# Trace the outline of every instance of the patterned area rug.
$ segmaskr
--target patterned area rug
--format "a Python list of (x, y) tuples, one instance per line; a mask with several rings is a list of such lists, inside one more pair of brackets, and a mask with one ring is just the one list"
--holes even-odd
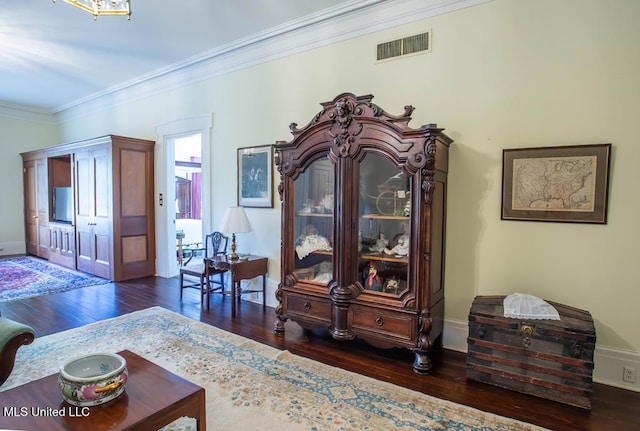
[(88, 286), (109, 283), (109, 280), (74, 271), (48, 262), (39, 258), (29, 256), (25, 257), (0, 258), (0, 302), (10, 301), (65, 291)]
[[(117, 351), (128, 349), (206, 389), (208, 430), (303, 430), (314, 431), (337, 430), (520, 430), (542, 430), (535, 426), (490, 414), (336, 368), (273, 348), (158, 307), (154, 307), (116, 318), (36, 339), (32, 345), (22, 347), (18, 352), (13, 373), (1, 389), (5, 389), (57, 372), (59, 364), (69, 357), (93, 351)], [(170, 425), (167, 429), (193, 430), (195, 421), (182, 421)]]

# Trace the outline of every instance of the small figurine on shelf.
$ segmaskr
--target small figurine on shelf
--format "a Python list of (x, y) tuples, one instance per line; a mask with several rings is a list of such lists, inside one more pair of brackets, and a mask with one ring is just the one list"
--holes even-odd
[(380, 276), (377, 271), (376, 262), (370, 260), (368, 270), (365, 270), (364, 285), (365, 289), (377, 291), (382, 291), (382, 281)]
[(313, 200), (309, 199), (307, 199), (303, 205), (303, 207), (300, 211), (300, 213), (307, 214), (312, 213), (314, 204)]
[(385, 233), (380, 233), (375, 245), (371, 246), (369, 249), (370, 251), (378, 253), (382, 252), (388, 247), (389, 243), (389, 241), (384, 234)]
[(313, 280), (314, 276), (314, 268), (312, 267), (310, 268), (302, 268), (294, 270), (293, 273), (297, 278), (299, 280)]
[(334, 195), (332, 194), (327, 194), (320, 200), (319, 205), (322, 213), (332, 213), (334, 209)]
[(383, 252), (388, 255), (406, 256), (408, 255), (409, 247), (408, 222), (402, 222), (404, 232), (400, 235), (397, 239), (396, 245), (391, 249), (384, 249)]
[(403, 210), (402, 216), (410, 216), (411, 210), (411, 204), (410, 199), (408, 199)]
[(328, 283), (332, 280), (333, 276), (332, 271), (332, 265), (330, 261), (324, 261), (320, 264), (318, 273), (313, 280), (317, 282)]
[(384, 293), (398, 294), (399, 288), (399, 282), (397, 278), (393, 277), (388, 279), (384, 282), (383, 292), (386, 292)]
[(409, 248), (409, 238), (407, 234), (403, 234), (398, 238), (397, 243), (392, 249), (383, 249), (384, 253), (388, 255), (407, 256)]
[(317, 250), (329, 251), (333, 250), (328, 239), (318, 234), (317, 228), (310, 224), (305, 227), (305, 234), (299, 236), (296, 242), (295, 250), (299, 259), (302, 259), (311, 253)]

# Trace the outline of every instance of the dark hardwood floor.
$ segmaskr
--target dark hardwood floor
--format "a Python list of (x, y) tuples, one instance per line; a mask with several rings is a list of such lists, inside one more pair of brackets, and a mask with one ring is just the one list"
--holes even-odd
[(412, 372), (411, 365), (414, 356), (406, 350), (380, 350), (359, 342), (337, 342), (321, 333), (308, 333), (292, 322), (287, 322), (285, 337), (274, 336), (273, 328), (275, 317), (274, 310), (245, 300), (239, 305), (236, 319), (231, 318), (230, 298), (213, 295), (210, 310), (201, 310), (198, 291), (185, 289), (183, 301), (179, 299), (178, 280), (151, 277), (132, 281), (84, 288), (57, 294), (2, 303), (0, 309), (2, 316), (32, 325), (39, 337), (153, 306), (160, 306), (223, 329), (293, 353), (396, 384), (440, 398), (463, 404), (504, 416), (515, 418), (554, 430), (568, 431), (581, 430), (640, 430), (640, 394), (595, 383), (592, 407), (590, 412), (577, 408), (472, 381), (465, 379), (465, 354), (442, 349), (433, 356), (434, 368), (430, 375), (419, 376)]

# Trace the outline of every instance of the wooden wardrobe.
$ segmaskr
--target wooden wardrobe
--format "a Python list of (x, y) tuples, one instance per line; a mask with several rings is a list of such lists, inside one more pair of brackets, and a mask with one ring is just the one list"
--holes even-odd
[(279, 190), (282, 202), (282, 235), (281, 282), (276, 293), (277, 300), (275, 331), (284, 334), (286, 319), (293, 319), (306, 329), (324, 328), (337, 340), (351, 340), (357, 337), (382, 348), (403, 347), (415, 352), (413, 368), (417, 373), (427, 373), (431, 368), (430, 351), (442, 334), (444, 309), (444, 263), (448, 153), (451, 140), (434, 124), (427, 124), (415, 129), (408, 126), (413, 107), (406, 105), (401, 115), (391, 115), (372, 102), (373, 97), (342, 93), (332, 101), (321, 103), (322, 108), (305, 127), (290, 125), (294, 140), (275, 144), (276, 162), (280, 176)]
[[(23, 153), (24, 173), (26, 246), (27, 252), (63, 265), (115, 281), (123, 281), (155, 274), (155, 221), (153, 200), (154, 186), (154, 142), (113, 135), (103, 137), (51, 147), (45, 149)], [(61, 220), (54, 213), (54, 191), (59, 188), (70, 188), (72, 193), (72, 216)]]

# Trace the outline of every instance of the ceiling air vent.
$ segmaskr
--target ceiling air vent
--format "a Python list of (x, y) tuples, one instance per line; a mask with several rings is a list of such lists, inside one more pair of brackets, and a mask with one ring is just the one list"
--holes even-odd
[(430, 50), (430, 32), (425, 32), (423, 33), (391, 41), (381, 43), (377, 45), (377, 61), (381, 61), (413, 54), (429, 52)]

